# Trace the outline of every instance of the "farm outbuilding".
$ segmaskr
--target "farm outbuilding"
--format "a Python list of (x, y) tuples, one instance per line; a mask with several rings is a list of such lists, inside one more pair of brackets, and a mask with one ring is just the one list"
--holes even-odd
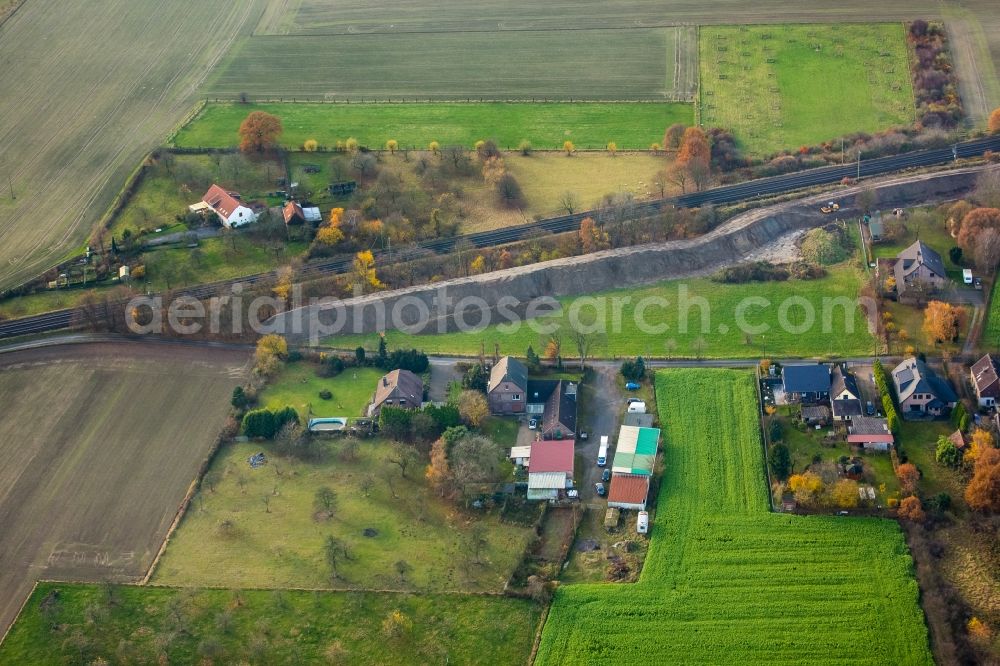
[(616, 450), (612, 465), (612, 473), (652, 476), (654, 468), (660, 433), (660, 429), (629, 426), (623, 425), (620, 429)]
[(622, 509), (635, 510), (645, 510), (651, 479), (650, 475), (613, 473), (608, 497), (608, 506)]

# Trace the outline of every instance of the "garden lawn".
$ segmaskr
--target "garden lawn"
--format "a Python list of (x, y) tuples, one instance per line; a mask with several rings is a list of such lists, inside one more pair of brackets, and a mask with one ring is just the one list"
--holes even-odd
[(932, 664), (927, 631), (904, 537), (895, 522), (879, 519), (769, 514), (753, 375), (729, 370), (677, 369), (656, 373), (656, 390), (663, 431), (664, 472), (649, 551), (639, 582), (633, 585), (579, 584), (559, 587), (545, 626), (536, 664), (625, 664), (646, 661), (659, 664), (800, 663)]
[[(863, 313), (856, 307), (828, 306), (830, 329), (823, 328), (824, 303), (835, 303), (830, 299), (845, 298), (854, 304), (861, 281), (857, 270), (844, 265), (830, 268), (828, 275), (818, 280), (757, 283), (731, 285), (700, 279), (669, 281), (650, 286), (587, 295), (588, 299), (606, 297), (606, 336), (598, 336), (590, 354), (597, 357), (643, 356), (649, 358), (680, 357), (728, 358), (783, 357), (841, 357), (871, 353), (872, 342)], [(527, 321), (514, 332), (503, 332), (495, 325), (478, 332), (433, 334), (416, 337), (391, 330), (385, 334), (390, 348), (414, 346), (428, 353), (478, 356), (482, 343), (489, 350), (497, 343), (501, 354), (523, 355), (528, 345), (543, 351), (548, 335), (537, 331), (541, 325), (554, 325), (562, 342), (562, 355), (568, 359), (578, 354), (569, 335), (568, 313), (575, 297), (563, 297), (561, 314)], [(661, 333), (643, 332), (636, 323), (635, 304), (645, 297), (666, 298), (670, 303), (664, 307), (654, 304), (644, 312), (647, 324), (670, 327)], [(767, 326), (765, 333), (744, 334), (739, 328), (736, 316), (739, 303), (749, 297), (763, 297), (771, 303), (767, 307), (750, 304), (744, 311), (747, 324)], [(361, 345), (373, 350), (378, 346), (377, 335), (329, 337), (325, 342), (337, 348), (352, 349)], [(814, 325), (800, 333), (793, 331), (808, 322), (806, 306), (791, 302), (785, 311), (790, 328), (779, 326), (780, 304), (792, 297), (804, 298), (814, 315)], [(615, 307), (611, 297), (624, 299), (620, 327), (614, 324)], [(579, 309), (582, 323), (591, 323), (594, 309), (589, 306)], [(707, 308), (697, 306), (703, 298)]]
[(705, 126), (730, 128), (747, 151), (759, 155), (816, 144), (853, 132), (872, 132), (914, 122), (915, 107), (909, 72), (909, 56), (902, 23), (868, 24), (834, 23), (704, 27), (699, 32), (700, 102), (700, 122)]
[[(317, 365), (302, 361), (287, 364), (278, 377), (268, 385), (260, 395), (258, 401), (260, 405), (273, 409), (279, 409), (289, 405), (295, 408), (303, 420), (313, 417), (329, 417), (340, 416), (353, 417), (362, 416), (374, 393), (379, 379), (384, 373), (381, 369), (365, 367), (349, 367), (336, 377), (323, 379), (316, 374)], [(319, 398), (319, 392), (325, 389), (333, 393), (330, 401)]]
[[(111, 587), (112, 603), (108, 603), (108, 587), (69, 583), (40, 583), (0, 649), (0, 664), (100, 663), (155, 663), (161, 654), (164, 662), (183, 664), (206, 663), (252, 663), (256, 664), (381, 663), (416, 665), (435, 663), (522, 665), (527, 661), (541, 609), (529, 601), (496, 596), (424, 595), (361, 592), (330, 592), (160, 588), (128, 586)], [(395, 611), (401, 612), (401, 629), (396, 635), (384, 629), (383, 622)], [(59, 595), (48, 621), (40, 610), (41, 603), (50, 593)], [(54, 621), (60, 625), (60, 630), (49, 629)], [(86, 620), (98, 612), (99, 621)]]
[(388, 139), (396, 139), (401, 146), (425, 149), (431, 141), (438, 141), (441, 146), (458, 145), (470, 148), (480, 139), (494, 139), (502, 149), (516, 149), (522, 140), (529, 140), (536, 149), (562, 149), (564, 141), (571, 140), (578, 149), (604, 149), (608, 141), (615, 141), (620, 149), (646, 149), (654, 142), (661, 142), (665, 127), (678, 122), (688, 124), (693, 122), (693, 105), (678, 103), (456, 103), (354, 104), (281, 103), (252, 105), (212, 103), (175, 136), (175, 144), (182, 147), (231, 147), (239, 144), (238, 127), (250, 111), (261, 110), (279, 116), (284, 129), (281, 144), (295, 150), (309, 139), (315, 139), (322, 146), (330, 147), (351, 137), (373, 149), (382, 148)]
[[(520, 560), (532, 532), (530, 528), (500, 522), (495, 514), (467, 514), (437, 497), (426, 484), (422, 465), (413, 465), (403, 479), (398, 467), (386, 461), (393, 448), (387, 441), (361, 439), (355, 461), (336, 455), (324, 462), (308, 463), (272, 456), (266, 466), (251, 470), (246, 460), (257, 451), (269, 451), (266, 444), (246, 443), (229, 446), (216, 457), (212, 468), (221, 478), (214, 489), (203, 487), (169, 543), (152, 581), (165, 585), (281, 588), (316, 588), (433, 591), (500, 591)], [(324, 542), (330, 534), (346, 544), (351, 558), (340, 562), (335, 580), (324, 558)], [(320, 487), (330, 487), (337, 496), (331, 519), (315, 513), (314, 496)], [(486, 529), (479, 562), (475, 562), (470, 528), (479, 522)], [(223, 520), (233, 523), (229, 530), (219, 529)], [(401, 561), (407, 563), (402, 574), (396, 566)], [(365, 529), (375, 529), (374, 536), (364, 536)], [(335, 452), (343, 446), (343, 440), (335, 441)]]

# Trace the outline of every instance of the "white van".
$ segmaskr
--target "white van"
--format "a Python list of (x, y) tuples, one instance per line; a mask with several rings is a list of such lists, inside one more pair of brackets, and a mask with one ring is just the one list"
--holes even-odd
[(602, 467), (606, 466), (607, 460), (608, 446), (609, 440), (608, 436), (602, 436), (601, 438), (598, 456), (597, 461), (597, 466)]
[(627, 406), (627, 413), (644, 414), (646, 413), (646, 403), (642, 401), (638, 401), (632, 402)]
[(964, 284), (969, 285), (973, 284), (973, 275), (971, 269), (963, 269), (963, 280)]
[(649, 516), (647, 511), (639, 511), (638, 514), (636, 529), (637, 533), (641, 534), (645, 534), (648, 532), (649, 524)]

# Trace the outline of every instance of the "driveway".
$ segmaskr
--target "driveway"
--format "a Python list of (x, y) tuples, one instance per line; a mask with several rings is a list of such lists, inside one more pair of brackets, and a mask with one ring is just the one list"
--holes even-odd
[(430, 358), (430, 378), (428, 390), (428, 397), (431, 402), (443, 402), (447, 400), (449, 387), (452, 382), (461, 381), (461, 374), (457, 368), (457, 361), (452, 359), (436, 358)]
[(605, 500), (596, 495), (594, 484), (600, 481), (603, 469), (596, 465), (601, 436), (606, 434), (609, 439), (608, 464), (609, 469), (613, 455), (613, 446), (625, 405), (625, 399), (618, 388), (616, 380), (619, 364), (603, 363), (592, 367), (590, 377), (581, 385), (578, 409), (578, 429), (589, 433), (589, 440), (578, 440), (576, 450), (578, 460), (582, 460), (582, 467), (575, 475), (580, 491), (581, 501), (596, 507), (604, 508)]

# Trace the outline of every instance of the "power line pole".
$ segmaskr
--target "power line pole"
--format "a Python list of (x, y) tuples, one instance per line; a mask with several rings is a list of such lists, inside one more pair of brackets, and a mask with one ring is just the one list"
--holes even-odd
[(12, 177), (9, 173), (8, 178), (8, 180), (10, 197), (12, 201), (16, 199), (16, 197), (14, 193), (12, 182)]

